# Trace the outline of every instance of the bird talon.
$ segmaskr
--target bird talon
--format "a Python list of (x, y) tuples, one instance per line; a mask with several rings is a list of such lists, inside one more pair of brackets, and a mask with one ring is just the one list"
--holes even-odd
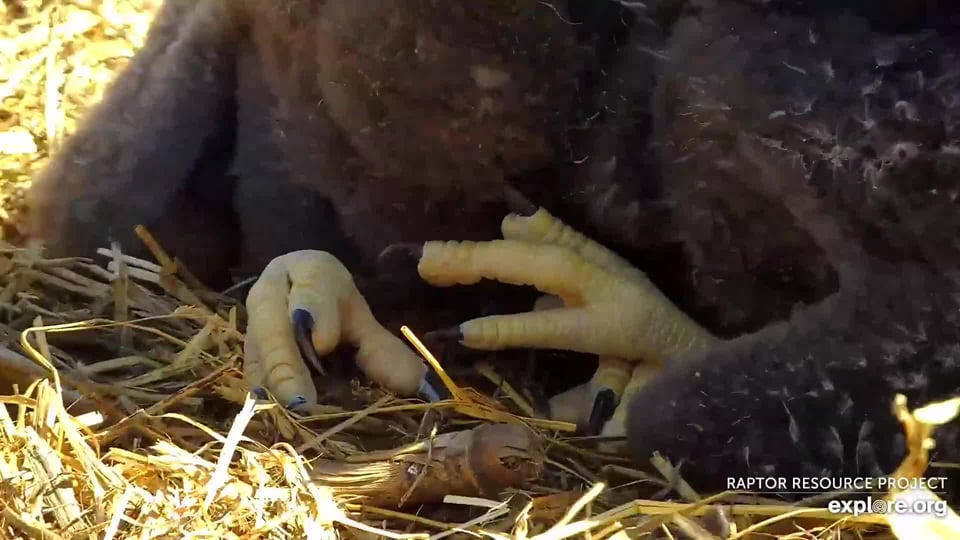
[(281, 402), (295, 407), (302, 400), (308, 407), (318, 402), (310, 364), (321, 374), (329, 372), (320, 361), (344, 342), (356, 348), (354, 360), (362, 372), (373, 381), (400, 395), (413, 396), (427, 366), (407, 345), (378, 322), (347, 268), (330, 253), (313, 250), (302, 250), (285, 254), (272, 260), (262, 272), (247, 297), (247, 333), (244, 344), (244, 375), (251, 385), (262, 385)]
[(298, 395), (293, 397), (284, 407), (288, 410), (295, 410), (300, 407), (306, 404), (307, 402), (306, 398)]
[(417, 393), (418, 397), (430, 403), (444, 400), (452, 397), (450, 393), (435, 371), (431, 369), (426, 372), (420, 382)]
[(605, 388), (596, 394), (593, 405), (586, 428), (587, 435), (592, 436), (597, 436), (601, 434), (604, 426), (612, 417), (617, 407), (617, 401), (615, 392), (611, 389)]
[(436, 330), (428, 332), (424, 335), (424, 340), (433, 343), (458, 342), (462, 342), (464, 338), (463, 332), (459, 326), (450, 328)]
[(405, 273), (411, 270), (415, 270), (423, 254), (423, 245), (416, 243), (396, 243), (388, 246), (381, 251), (377, 258), (376, 263), (378, 273), (383, 274)]
[(295, 309), (291, 317), (294, 330), (295, 341), (300, 355), (312, 365), (320, 375), (326, 375), (326, 371), (321, 360), (314, 347), (311, 336), (314, 328), (314, 319), (311, 313), (304, 309)]
[[(484, 316), (463, 322), (455, 328), (430, 332), (426, 338), (455, 340), (465, 347), (490, 351), (521, 348), (567, 350), (617, 359), (622, 363), (651, 362), (656, 365), (692, 350), (698, 350), (716, 343), (717, 339), (664, 295), (645, 273), (612, 251), (571, 228), (541, 207), (532, 212), (520, 194), (507, 193), (523, 213), (507, 215), (501, 224), (502, 239), (483, 242), (430, 241), (423, 244), (418, 269), (421, 279), (436, 287), (472, 285), (488, 279), (511, 285), (532, 286), (541, 292), (556, 298), (552, 308), (512, 314)], [(608, 382), (598, 383), (589, 387), (604, 389), (594, 400), (588, 429), (598, 433), (609, 428), (619, 401), (617, 389)], [(584, 406), (594, 392), (581, 389), (563, 393), (552, 400), (551, 415), (569, 415), (580, 424), (586, 420)], [(630, 374), (629, 368), (619, 365), (615, 379), (625, 384)]]
[(529, 199), (518, 190), (508, 186), (505, 190), (504, 198), (508, 208), (515, 214), (525, 217), (529, 217), (536, 213), (539, 207), (531, 202)]
[(268, 396), (266, 390), (261, 386), (254, 386), (250, 388), (251, 393), (259, 400), (267, 400)]

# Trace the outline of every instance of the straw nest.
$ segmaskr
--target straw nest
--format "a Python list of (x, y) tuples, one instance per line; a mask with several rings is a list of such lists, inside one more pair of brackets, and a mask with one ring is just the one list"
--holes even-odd
[[(433, 407), (399, 399), (352, 381), (343, 403), (325, 406), (311, 417), (296, 416), (268, 401), (254, 401), (241, 377), (244, 306), (192, 283), (143, 229), (139, 231), (156, 261), (133, 260), (113, 245), (100, 251), (98, 259), (45, 260), (40, 253), (17, 247), (16, 214), (22, 192), (31, 177), (141, 43), (157, 0), (82, 0), (54, 2), (25, 1), (0, 3), (0, 174), (0, 218), (6, 237), (0, 248), (0, 384), (0, 472), (0, 538), (184, 538), (471, 537), (559, 539), (570, 537), (755, 538), (895, 538), (931, 538), (960, 538), (956, 515), (942, 520), (833, 515), (820, 504), (786, 505), (732, 492), (704, 498), (685, 483), (664, 459), (651, 463), (660, 475), (647, 475), (620, 458), (594, 450), (591, 442), (567, 437), (554, 425), (525, 418), (508, 403), (455, 385), (409, 329), (404, 335), (434, 365), (453, 392), (454, 400)], [(914, 451), (896, 474), (915, 477), (927, 466), (923, 444), (936, 424), (951, 419), (960, 403), (952, 402), (914, 413), (897, 406)], [(931, 496), (908, 491), (895, 497)]]

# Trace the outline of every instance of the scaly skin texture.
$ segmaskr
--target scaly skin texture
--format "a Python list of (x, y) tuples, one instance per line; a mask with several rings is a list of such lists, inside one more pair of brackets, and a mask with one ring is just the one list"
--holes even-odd
[(390, 243), (440, 238), (475, 239), (492, 237), (505, 210), (502, 199), (505, 179), (551, 162), (557, 144), (565, 137), (565, 112), (573, 95), (579, 61), (572, 29), (552, 7), (530, 0), (454, 4), (432, 0), (291, 0), (283, 2), (206, 0), (195, 4), (168, 2), (158, 15), (146, 44), (77, 133), (62, 148), (28, 195), (31, 237), (46, 241), (51, 254), (90, 254), (111, 235), (133, 252), (139, 247), (130, 231), (138, 221), (154, 229), (161, 242), (204, 279), (223, 280), (224, 269), (240, 263), (256, 271), (276, 256), (300, 248), (329, 249), (367, 261)]

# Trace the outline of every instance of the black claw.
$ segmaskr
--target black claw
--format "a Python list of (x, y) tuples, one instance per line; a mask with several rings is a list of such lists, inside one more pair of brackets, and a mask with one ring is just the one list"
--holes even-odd
[(504, 199), (508, 208), (513, 212), (522, 216), (528, 217), (534, 214), (540, 208), (535, 205), (520, 192), (514, 188), (507, 186), (505, 189)]
[(456, 327), (432, 331), (426, 333), (423, 340), (434, 343), (462, 342), (464, 338), (463, 334), (459, 326)]
[(616, 396), (612, 389), (603, 389), (596, 395), (586, 429), (589, 436), (596, 436), (600, 434), (605, 424), (612, 416), (616, 407)]
[(306, 403), (306, 399), (302, 396), (297, 395), (292, 400), (291, 398), (290, 402), (285, 405), (285, 408), (289, 410), (294, 411)]
[(295, 309), (292, 314), (292, 322), (294, 330), (294, 336), (300, 355), (311, 365), (315, 368), (320, 375), (326, 375), (326, 371), (312, 343), (312, 333), (314, 325), (314, 320), (312, 315), (307, 311), (303, 309)]
[(446, 386), (433, 369), (429, 369), (421, 380), (418, 390), (418, 397), (428, 402), (432, 402), (441, 401), (452, 397)]
[(412, 269), (416, 269), (423, 254), (423, 245), (416, 243), (396, 243), (388, 246), (381, 251), (377, 258), (376, 262), (378, 273), (385, 274), (403, 274), (408, 272)]

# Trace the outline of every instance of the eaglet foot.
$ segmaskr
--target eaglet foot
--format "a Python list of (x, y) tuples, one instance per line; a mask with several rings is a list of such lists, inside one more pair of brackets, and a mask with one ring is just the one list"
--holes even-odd
[(288, 408), (308, 407), (317, 403), (317, 392), (305, 360), (310, 361), (319, 372), (325, 372), (319, 358), (330, 353), (343, 341), (357, 347), (356, 362), (365, 375), (388, 390), (404, 396), (420, 395), (431, 401), (438, 398), (435, 384), (431, 384), (426, 364), (396, 336), (383, 327), (374, 317), (365, 299), (359, 292), (349, 271), (331, 253), (304, 249), (286, 254), (271, 260), (247, 296), (248, 326), (245, 344), (244, 374), (250, 387), (267, 389)]
[(643, 272), (606, 248), (562, 223), (541, 207), (529, 215), (509, 214), (501, 224), (503, 239), (485, 242), (428, 242), (415, 249), (420, 277), (433, 286), (471, 285), (487, 278), (512, 285), (530, 285), (556, 299), (528, 313), (482, 317), (464, 322), (456, 328), (438, 331), (432, 335), (455, 339), (469, 348), (492, 350), (511, 348), (549, 348), (599, 355), (601, 364), (591, 381), (551, 399), (551, 417), (574, 422), (592, 434), (625, 435), (625, 411), (619, 406), (625, 393), (633, 393), (656, 372), (658, 363), (690, 350), (709, 346), (717, 339), (691, 319), (662, 294)]

